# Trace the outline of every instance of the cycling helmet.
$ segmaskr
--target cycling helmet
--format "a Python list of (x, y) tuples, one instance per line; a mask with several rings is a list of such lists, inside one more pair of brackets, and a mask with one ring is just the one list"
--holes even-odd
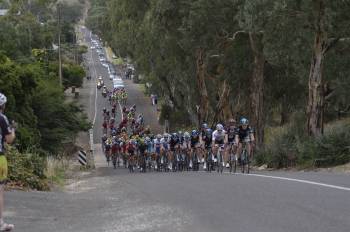
[(203, 129), (207, 129), (208, 128), (208, 124), (207, 123), (203, 123), (202, 126)]
[(243, 117), (240, 121), (240, 124), (243, 125), (248, 125), (249, 123), (248, 119), (244, 118)]
[(178, 135), (181, 136), (183, 135), (183, 133), (180, 129), (180, 131), (178, 131)]
[(168, 133), (164, 133), (163, 137), (166, 139), (169, 139), (169, 134)]
[(221, 124), (217, 124), (216, 129), (219, 131), (223, 131), (223, 125)]
[(196, 130), (192, 130), (191, 135), (193, 136), (197, 136), (198, 134)]
[(172, 138), (177, 138), (178, 137), (177, 133), (172, 133)]
[(104, 106), (103, 111), (104, 112), (108, 111), (107, 110)]
[(6, 104), (7, 100), (6, 96), (4, 94), (0, 93), (0, 106), (2, 106)]
[(232, 119), (229, 119), (229, 123), (233, 123), (232, 124), (236, 123), (236, 120), (234, 118), (230, 118)]
[(151, 139), (147, 136), (145, 139), (146, 144), (147, 143), (151, 142)]
[(158, 133), (156, 137), (158, 138), (156, 139), (161, 139), (163, 137), (159, 134)]
[(184, 132), (184, 137), (186, 138), (190, 138), (190, 136), (189, 132)]

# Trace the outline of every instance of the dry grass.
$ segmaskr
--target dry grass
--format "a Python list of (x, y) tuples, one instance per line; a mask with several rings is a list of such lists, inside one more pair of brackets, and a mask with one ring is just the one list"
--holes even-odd
[(69, 159), (65, 158), (59, 159), (51, 157), (48, 157), (47, 160), (47, 167), (45, 171), (45, 174), (52, 185), (57, 185), (61, 187), (65, 184), (66, 171), (69, 169), (70, 163)]

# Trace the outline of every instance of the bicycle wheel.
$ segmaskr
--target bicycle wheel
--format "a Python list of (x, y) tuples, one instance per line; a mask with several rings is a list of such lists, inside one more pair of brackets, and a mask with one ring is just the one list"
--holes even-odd
[(234, 155), (233, 159), (234, 157), (233, 166), (233, 172), (236, 173), (237, 163), (236, 157)]
[(246, 159), (246, 150), (243, 150), (242, 154), (241, 155), (241, 165), (242, 173), (245, 173)]
[(250, 172), (250, 164), (249, 155), (247, 155), (246, 160), (246, 171), (248, 175)]

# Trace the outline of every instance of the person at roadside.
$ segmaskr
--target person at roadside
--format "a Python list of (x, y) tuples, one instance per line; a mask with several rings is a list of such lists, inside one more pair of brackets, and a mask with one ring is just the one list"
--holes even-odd
[(6, 182), (8, 172), (8, 168), (7, 161), (5, 155), (6, 151), (5, 146), (6, 143), (9, 144), (13, 143), (15, 136), (15, 123), (10, 124), (7, 118), (4, 114), (5, 106), (7, 99), (4, 94), (0, 93), (0, 141), (1, 139), (0, 146), (0, 231), (10, 231), (14, 229), (14, 225), (5, 223), (3, 218), (4, 200), (4, 186)]

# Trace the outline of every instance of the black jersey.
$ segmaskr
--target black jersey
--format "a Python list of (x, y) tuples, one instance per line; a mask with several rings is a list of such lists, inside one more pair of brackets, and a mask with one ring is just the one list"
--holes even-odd
[(233, 126), (229, 127), (228, 127), (226, 131), (227, 133), (228, 142), (230, 143), (234, 142), (236, 134), (237, 134), (237, 128)]
[(242, 141), (250, 141), (250, 135), (254, 133), (253, 129), (249, 126), (245, 129), (241, 128), (243, 127), (241, 126), (237, 128), (236, 133), (239, 137), (239, 140)]

